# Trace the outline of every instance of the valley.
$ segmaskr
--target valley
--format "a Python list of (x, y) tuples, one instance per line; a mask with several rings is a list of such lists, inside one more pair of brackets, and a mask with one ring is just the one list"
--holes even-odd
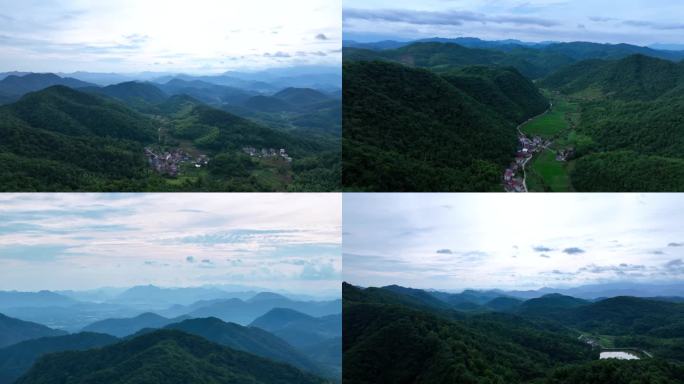
[[(0, 107), (0, 160), (4, 165), (0, 178), (4, 191), (97, 191), (116, 190), (139, 191), (330, 191), (339, 189), (339, 169), (340, 99), (335, 93), (335, 77), (331, 75), (321, 90), (290, 86), (275, 92), (221, 85), (221, 77), (203, 80), (185, 76), (146, 82), (132, 81), (103, 86), (53, 74), (31, 74), (0, 76), (0, 94), (6, 95), (4, 105)], [(278, 80), (299, 84), (294, 78)], [(272, 107), (262, 107), (272, 101)]]
[[(625, 44), (598, 44), (586, 42), (531, 45), (463, 39), (424, 39), (397, 44), (367, 44), (345, 43), (345, 84), (344, 115), (345, 127), (343, 145), (343, 185), (351, 190), (396, 191), (496, 191), (498, 183), (506, 191), (563, 192), (680, 191), (680, 163), (681, 123), (678, 119), (682, 85), (682, 52), (662, 51)], [(536, 136), (549, 144), (533, 156), (524, 152)], [(516, 71), (522, 78), (517, 86), (493, 72)], [(387, 72), (361, 75), (358, 67), (388, 66)], [(423, 97), (405, 98), (400, 91), (385, 92), (401, 85)], [(413, 85), (418, 72), (436, 77), (419, 85)], [(443, 90), (447, 82), (459, 95), (447, 96)], [(423, 179), (405, 182), (406, 174), (420, 174)], [(549, 113), (538, 117), (544, 104), (554, 104)], [(472, 120), (471, 114), (489, 117), (489, 122)], [(496, 141), (486, 137), (488, 130), (498, 130)], [(390, 65), (403, 66), (407, 71), (400, 73), (389, 69)], [(434, 133), (430, 127), (442, 124), (443, 133)], [(376, 105), (393, 112), (391, 117), (377, 110)], [(508, 161), (494, 154), (508, 150)], [(523, 114), (511, 113), (515, 108), (525, 107)], [(457, 104), (465, 96), (470, 104)], [(450, 139), (437, 138), (441, 135), (454, 135)], [(427, 87), (432, 87), (432, 96), (427, 96)], [(427, 100), (444, 106), (427, 105)], [(356, 78), (364, 84), (355, 86)], [(499, 175), (496, 182), (491, 171)], [(468, 129), (478, 131), (475, 137)], [(513, 134), (520, 125), (521, 133)]]

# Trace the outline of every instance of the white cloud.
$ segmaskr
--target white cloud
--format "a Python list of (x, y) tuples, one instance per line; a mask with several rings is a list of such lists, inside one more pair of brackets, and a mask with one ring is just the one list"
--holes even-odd
[[(349, 194), (344, 196), (344, 230), (354, 235), (344, 237), (344, 279), (359, 285), (385, 285), (394, 283), (426, 288), (458, 289), (463, 288), (537, 288), (543, 286), (575, 285), (616, 279), (665, 280), (678, 277), (662, 266), (684, 256), (682, 248), (667, 246), (682, 240), (679, 219), (684, 212), (684, 198), (677, 194), (640, 195), (632, 194), (587, 195), (569, 194), (565, 195), (539, 194), (524, 195), (502, 194)], [(638, 269), (624, 266), (644, 266)]]
[[(294, 289), (312, 285), (312, 280), (300, 278), (305, 266), (288, 262), (292, 260), (307, 260), (317, 268), (328, 266), (334, 260), (338, 277), (341, 272), (341, 196), (334, 194), (199, 194), (0, 194), (0, 215), (5, 220), (0, 227), (0, 248), (8, 250), (12, 257), (0, 257), (0, 271), (6, 271), (6, 275), (0, 275), (0, 289), (39, 289), (96, 287), (106, 285), (120, 286), (133, 284), (194, 285), (226, 283), (224, 276), (240, 274), (243, 281), (261, 276), (262, 281), (252, 281), (253, 285), (277, 288), (284, 285)], [(339, 280), (328, 279), (317, 283), (338, 288)], [(268, 267), (272, 275), (263, 273), (263, 267)]]
[(682, 43), (681, 31), (684, 27), (681, 21), (684, 17), (684, 9), (679, 0), (662, 0), (656, 1), (634, 0), (621, 1), (619, 8), (611, 1), (577, 0), (570, 1), (558, 0), (400, 0), (396, 1), (382, 0), (348, 0), (344, 2), (345, 16), (345, 36), (359, 40), (371, 40), (380, 38), (412, 39), (438, 36), (443, 37), (471, 36), (487, 39), (518, 39), (530, 41), (576, 41), (580, 40), (607, 43), (628, 43), (646, 45), (658, 42), (669, 43)]
[[(285, 2), (274, 0), (196, 0), (192, 2), (181, 0), (130, 0), (96, 1), (78, 0), (17, 2), (9, 0), (0, 0), (0, 49), (4, 50), (0, 63), (0, 70), (22, 70), (68, 72), (80, 70), (91, 71), (135, 72), (144, 70), (186, 72), (225, 71), (231, 69), (248, 69), (301, 64), (319, 64), (334, 65), (340, 63), (340, 55), (298, 57), (283, 61), (263, 55), (268, 52), (315, 52), (337, 49), (341, 43), (341, 0), (299, 0), (295, 2)], [(328, 39), (317, 39), (316, 35), (324, 35)]]

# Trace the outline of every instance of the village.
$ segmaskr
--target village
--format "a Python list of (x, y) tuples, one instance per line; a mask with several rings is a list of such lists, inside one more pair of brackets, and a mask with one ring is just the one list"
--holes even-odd
[(292, 158), (287, 154), (286, 150), (282, 148), (277, 151), (272, 148), (267, 149), (265, 148), (258, 149), (254, 147), (244, 147), (242, 150), (251, 157), (264, 158), (282, 158), (288, 162), (292, 162)]
[(514, 162), (505, 170), (503, 178), (504, 183), (504, 187), (507, 192), (527, 192), (525, 180), (525, 166), (529, 160), (533, 157), (535, 153), (541, 152), (552, 143), (548, 140), (544, 141), (541, 137), (536, 136), (531, 139), (521, 133), (518, 135), (519, 143), (519, 147)]
[(159, 174), (166, 175), (173, 177), (180, 175), (182, 164), (192, 164), (196, 168), (201, 168), (207, 166), (209, 162), (209, 159), (207, 155), (200, 155), (195, 158), (188, 153), (179, 148), (176, 148), (170, 151), (164, 152), (155, 152), (151, 147), (145, 147), (145, 156), (147, 157), (149, 165)]

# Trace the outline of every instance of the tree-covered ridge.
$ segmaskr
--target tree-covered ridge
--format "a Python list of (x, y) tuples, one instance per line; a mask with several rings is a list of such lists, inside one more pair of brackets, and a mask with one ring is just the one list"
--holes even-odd
[(67, 334), (64, 331), (53, 329), (43, 325), (6, 316), (0, 313), (0, 348), (23, 341), (41, 337), (58, 336)]
[(417, 42), (400, 48), (378, 51), (354, 48), (345, 48), (343, 52), (345, 60), (363, 61), (384, 60), (393, 61), (407, 65), (427, 68), (438, 71), (449, 68), (476, 65), (499, 66), (509, 66), (515, 68), (529, 78), (539, 78), (547, 75), (556, 68), (571, 64), (574, 60), (566, 56), (522, 47), (506, 52), (492, 49), (468, 48), (458, 44), (437, 42)]
[(619, 60), (609, 61), (585, 61), (562, 70), (542, 81), (541, 85), (562, 93), (578, 102), (581, 110), (581, 120), (576, 129), (577, 133), (589, 139), (589, 144), (578, 148), (574, 170), (571, 174), (573, 186), (580, 191), (684, 191), (684, 185), (680, 176), (684, 173), (684, 122), (681, 117), (684, 110), (684, 64), (638, 55)]
[(99, 349), (80, 352), (76, 351), (51, 354), (40, 359), (29, 372), (18, 380), (16, 384), (83, 383), (120, 384), (127, 383), (160, 383), (171, 384), (199, 383), (292, 384), (325, 383), (326, 381), (304, 373), (292, 367), (214, 344), (201, 338), (178, 331), (163, 330), (147, 334)]
[(0, 384), (12, 384), (17, 379), (30, 369), (36, 360), (43, 355), (56, 352), (86, 350), (101, 347), (112, 344), (118, 341), (117, 337), (101, 334), (84, 332), (82, 333), (59, 336), (45, 337), (28, 340), (0, 349)]
[(408, 65), (425, 67), (438, 70), (444, 67), (478, 65), (512, 66), (528, 77), (534, 79), (543, 78), (576, 62), (593, 59), (610, 60), (620, 59), (633, 55), (642, 55), (676, 62), (684, 59), (684, 52), (668, 51), (626, 44), (603, 44), (587, 42), (576, 42), (541, 44), (526, 44), (508, 40), (499, 42), (483, 41), (478, 39), (466, 38), (447, 39), (443, 38), (429, 38), (405, 43), (388, 41), (375, 44), (346, 44), (343, 52), (345, 60), (386, 60), (400, 62)]
[[(88, 93), (62, 86), (56, 86), (25, 95), (18, 102), (0, 107), (0, 183), (4, 191), (281, 191), (285, 190), (326, 191), (339, 189), (339, 140), (331, 137), (319, 137), (273, 129), (206, 105), (188, 96), (167, 96), (151, 84), (131, 82), (93, 90), (87, 87)], [(184, 169), (189, 177), (170, 180), (152, 170), (145, 155), (145, 147), (154, 144), (161, 153), (179, 148), (190, 152), (208, 155), (213, 160), (210, 166), (201, 171), (189, 166)], [(242, 151), (244, 147), (274, 150), (286, 149), (293, 158), (292, 163), (253, 159)]]
[[(370, 61), (346, 61), (344, 65), (343, 131), (343, 185), (350, 190), (389, 191), (483, 191), (496, 190), (505, 165), (509, 163), (517, 145), (516, 125), (523, 120), (542, 112), (549, 104), (530, 82), (513, 69), (473, 68), (448, 70), (441, 75), (431, 71), (388, 62)], [(524, 94), (527, 100), (521, 101)]]
[[(684, 373), (681, 328), (684, 323), (684, 306), (677, 302), (627, 297), (617, 297), (593, 302), (557, 294), (550, 294), (499, 310), (494, 310), (487, 304), (502, 298), (513, 299), (505, 293), (498, 290), (498, 297), (492, 298), (496, 291), (486, 292), (468, 291), (458, 294), (412, 289), (396, 286), (363, 289), (344, 283), (343, 288), (344, 311), (343, 322), (344, 383), (525, 383), (534, 384), (567, 383), (677, 383)], [(654, 356), (645, 355), (642, 361), (598, 360), (599, 350), (583, 340), (580, 335), (609, 340), (615, 348), (644, 348)], [(456, 309), (467, 298), (475, 306), (481, 303), (480, 310), (463, 312)]]
[(560, 70), (543, 80), (540, 85), (544, 87), (557, 89), (568, 94), (594, 89), (598, 90), (607, 98), (630, 101), (637, 100), (652, 100), (664, 96), (667, 92), (684, 84), (684, 64), (641, 55), (634, 55), (622, 59), (613, 61), (597, 60), (584, 61)]
[(243, 351), (258, 356), (290, 365), (304, 371), (318, 375), (329, 376), (325, 370), (282, 339), (268, 332), (256, 327), (246, 327), (233, 323), (226, 323), (216, 318), (204, 318), (202, 319), (191, 319), (168, 325), (163, 329), (182, 331), (186, 333), (202, 337), (210, 341), (239, 351)]

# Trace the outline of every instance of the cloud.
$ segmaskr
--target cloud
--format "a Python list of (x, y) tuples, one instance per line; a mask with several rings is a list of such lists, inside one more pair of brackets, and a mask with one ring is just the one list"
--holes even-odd
[(288, 53), (280, 51), (272, 53), (268, 52), (267, 52), (263, 54), (264, 57), (273, 58), (288, 58), (292, 56)]
[(131, 34), (123, 37), (130, 42), (132, 44), (137, 44), (139, 45), (145, 43), (149, 38), (150, 37), (146, 35), (136, 34)]
[(665, 263), (663, 267), (664, 267), (665, 273), (670, 274), (675, 274), (677, 275), (684, 274), (684, 261), (681, 259), (675, 259)]
[(453, 251), (449, 249), (440, 249), (435, 252), (438, 254), (453, 254)]
[(70, 246), (58, 244), (41, 244), (27, 245), (19, 244), (17, 245), (0, 245), (0, 259), (13, 259), (31, 262), (33, 261), (38, 262), (52, 261), (61, 256), (70, 255), (74, 254), (68, 251), (72, 248)]
[(577, 272), (578, 274), (583, 273), (600, 274), (608, 272), (612, 272), (619, 275), (623, 275), (630, 272), (640, 272), (646, 270), (646, 266), (642, 265), (629, 264), (625, 263), (622, 263), (618, 265), (599, 265), (591, 264), (581, 268)]
[(187, 256), (186, 258), (186, 262), (190, 263), (194, 263), (196, 260), (194, 256)]
[(236, 229), (229, 231), (223, 231), (207, 234), (182, 237), (177, 241), (187, 244), (200, 244), (205, 245), (228, 244), (242, 243), (244, 242), (258, 240), (266, 242), (273, 242), (289, 238), (298, 233), (302, 234), (301, 230), (279, 229), (262, 230), (256, 229)]
[(678, 242), (671, 242), (666, 246), (671, 247), (680, 247), (684, 246), (684, 243)]
[(536, 252), (548, 252), (553, 251), (553, 249), (545, 246), (534, 246), (532, 249)]
[(303, 268), (299, 278), (306, 280), (332, 280), (339, 279), (341, 274), (337, 271), (332, 263), (325, 263), (327, 264), (318, 265), (308, 264)]
[(372, 10), (351, 8), (343, 10), (343, 20), (352, 20), (381, 21), (413, 24), (420, 25), (460, 26), (467, 22), (522, 25), (548, 27), (559, 25), (556, 21), (527, 16), (505, 15), (490, 15), (479, 13), (464, 11), (419, 11), (395, 9), (384, 9)]
[(673, 30), (684, 30), (684, 23), (665, 23), (648, 21), (636, 20), (627, 20), (622, 22), (625, 25), (637, 27), (645, 27), (658, 30), (666, 30), (664, 31)]
[(317, 40), (319, 40), (326, 41), (330, 39), (325, 35), (326, 34), (320, 33), (315, 36), (316, 41)]
[(607, 17), (589, 17), (589, 20), (596, 22), (602, 22), (600, 23), (606, 22), (615, 21), (618, 19)]
[(582, 249), (577, 247), (568, 247), (570, 248), (565, 248), (563, 251), (564, 253), (572, 255), (576, 254), (580, 254), (585, 253), (585, 250)]
[(540, 257), (545, 258), (550, 258), (550, 256), (546, 254), (541, 254)]

